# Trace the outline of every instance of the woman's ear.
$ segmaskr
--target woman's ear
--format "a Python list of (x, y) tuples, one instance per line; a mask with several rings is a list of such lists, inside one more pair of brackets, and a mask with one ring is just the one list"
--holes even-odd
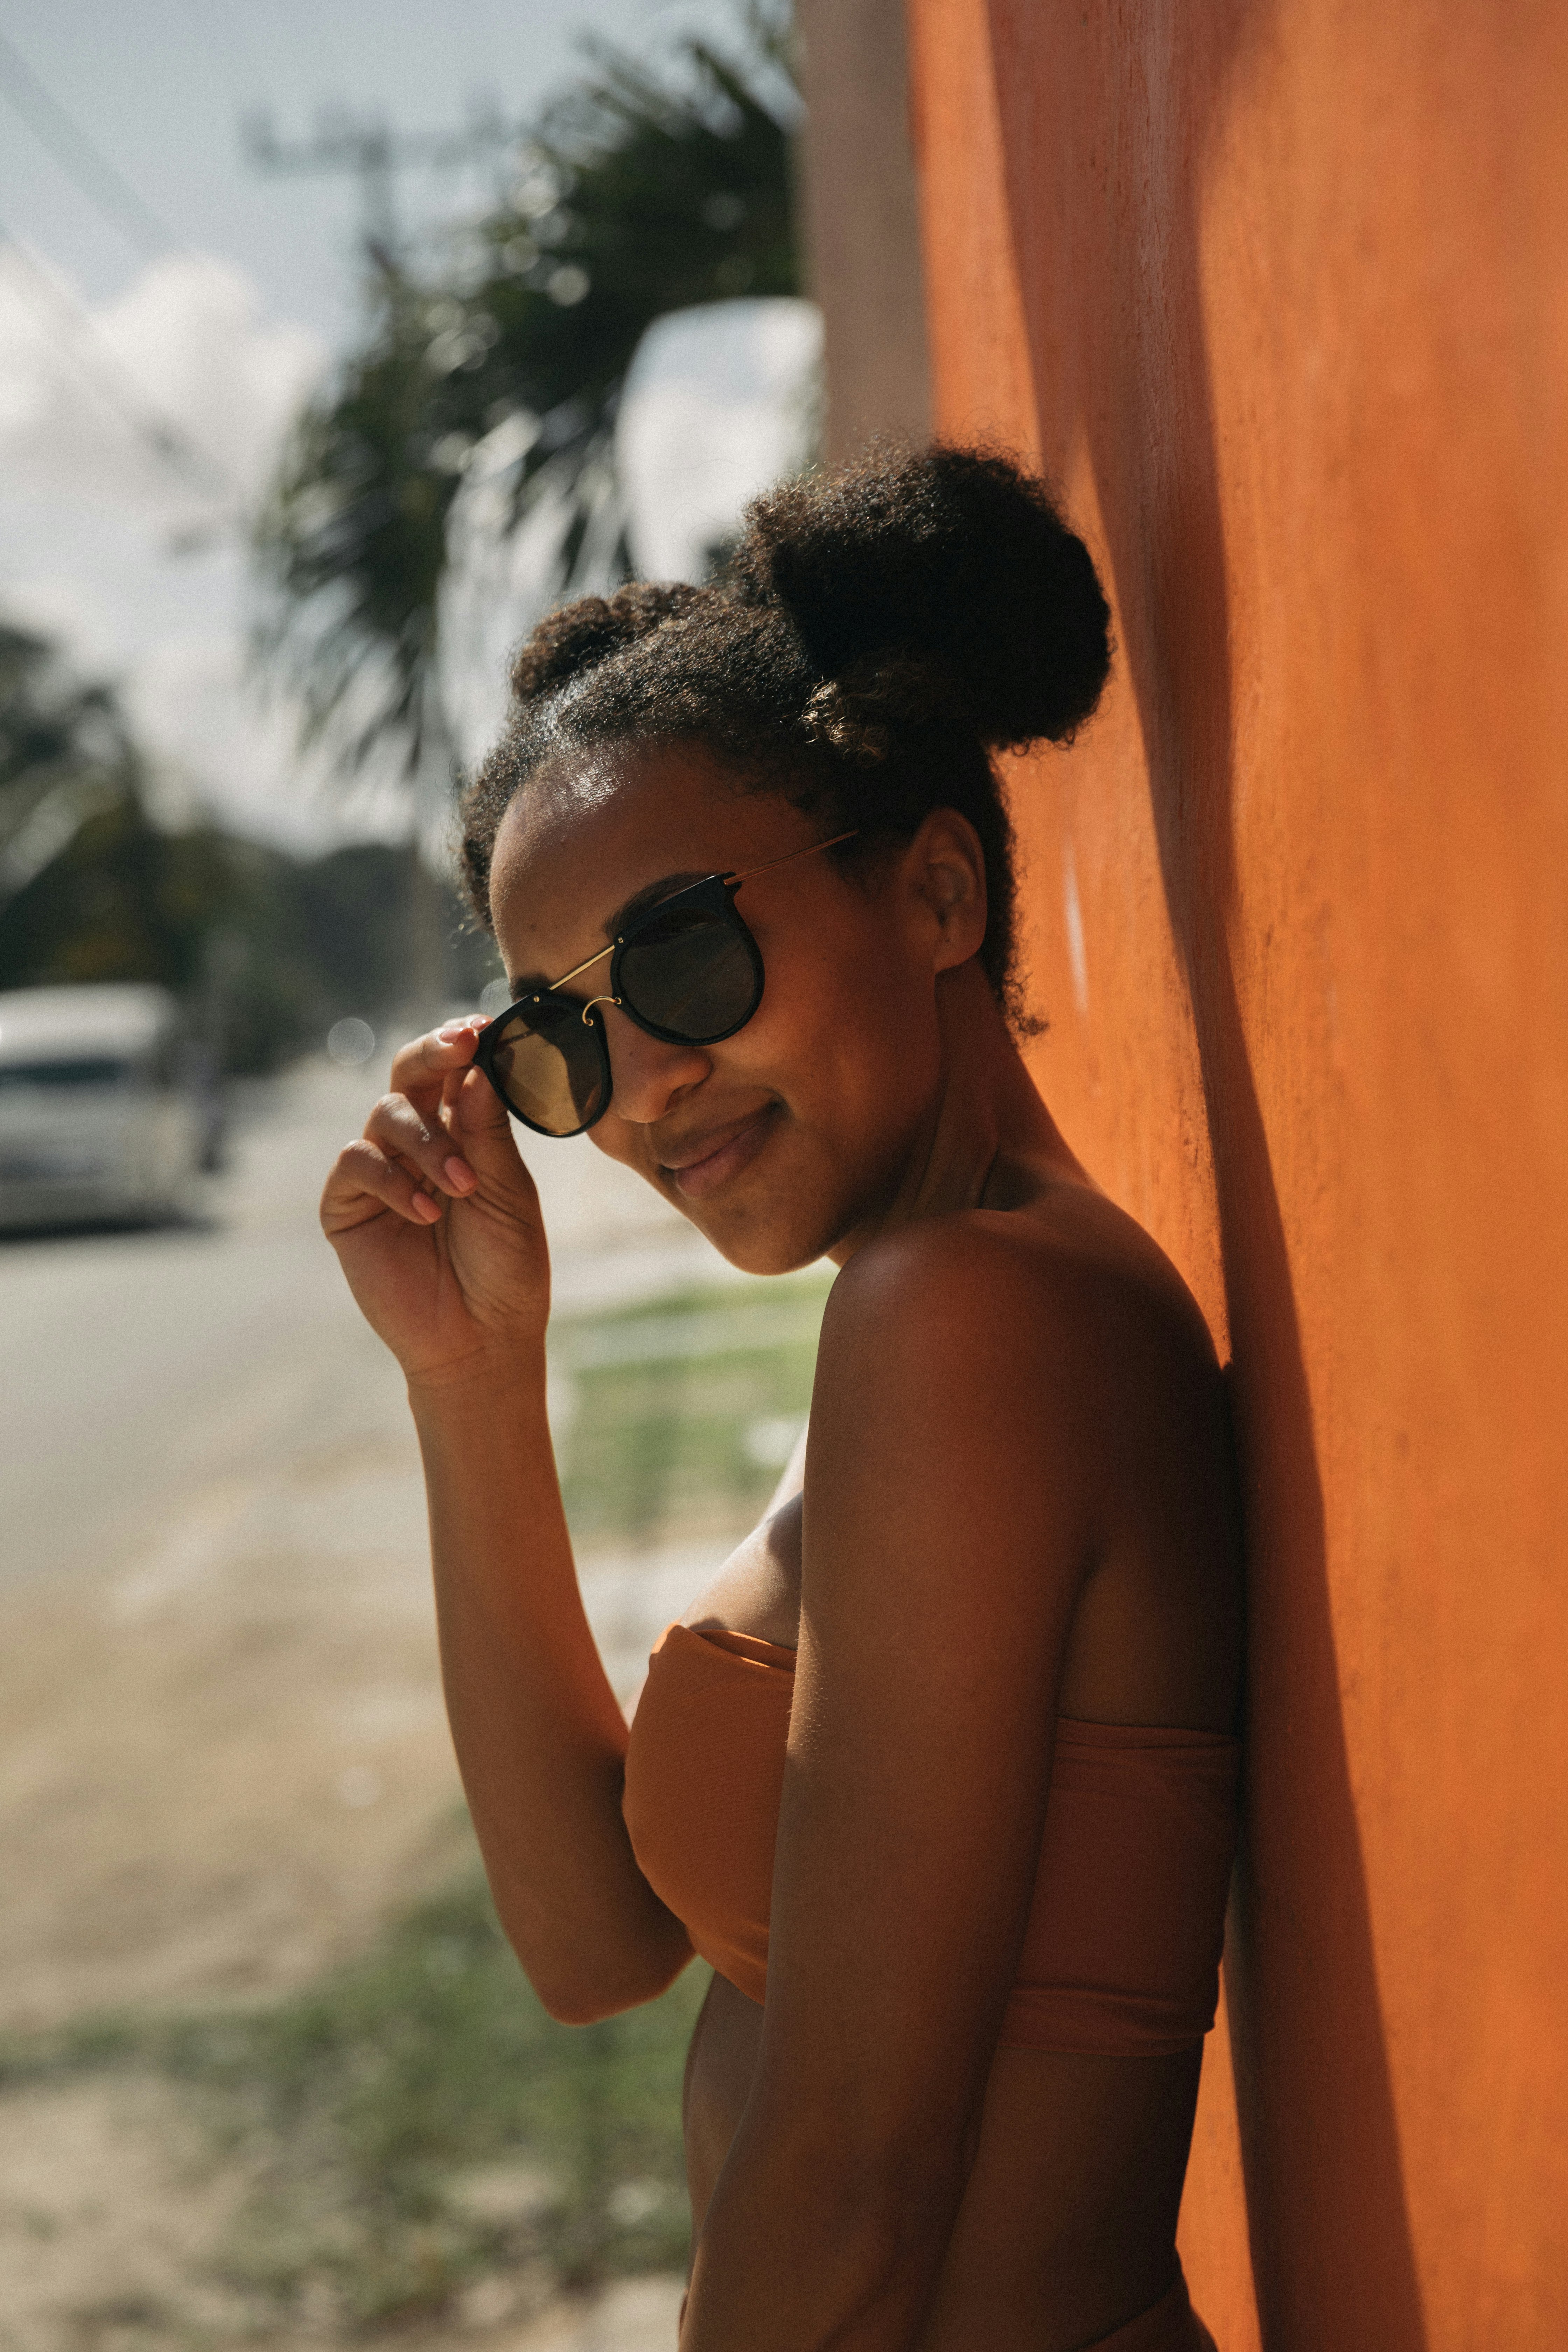
[(904, 862), (907, 883), (934, 925), (932, 970), (941, 971), (965, 962), (978, 952), (985, 936), (988, 908), (984, 853), (973, 825), (955, 810), (939, 809), (930, 813), (907, 847)]

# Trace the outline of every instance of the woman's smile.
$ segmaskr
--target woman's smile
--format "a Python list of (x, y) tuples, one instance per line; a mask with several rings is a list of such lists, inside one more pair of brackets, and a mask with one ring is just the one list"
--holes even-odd
[(709, 1197), (755, 1160), (775, 1131), (783, 1108), (775, 1101), (763, 1105), (759, 1109), (699, 1134), (678, 1146), (660, 1148), (659, 1171), (686, 1199), (698, 1200)]

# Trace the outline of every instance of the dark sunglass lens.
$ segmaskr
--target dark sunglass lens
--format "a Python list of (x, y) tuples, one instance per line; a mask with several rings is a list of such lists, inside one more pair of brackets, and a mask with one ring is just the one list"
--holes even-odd
[(733, 924), (710, 910), (692, 909), (659, 918), (623, 950), (617, 972), (623, 1001), (643, 1020), (693, 1042), (710, 1042), (738, 1029), (754, 1011), (761, 995), (761, 979), (748, 937)]
[(576, 1008), (555, 1014), (542, 1009), (518, 1013), (500, 1034), (493, 1054), (494, 1072), (503, 1097), (518, 1114), (549, 1134), (563, 1138), (593, 1123), (605, 1100), (605, 1066), (597, 1032), (585, 1024)]

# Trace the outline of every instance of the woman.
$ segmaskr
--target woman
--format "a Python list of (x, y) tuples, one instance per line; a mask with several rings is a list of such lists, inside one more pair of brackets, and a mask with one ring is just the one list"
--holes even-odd
[[(397, 1055), (392, 1088), (329, 1179), (322, 1217), (361, 1306), (405, 1368), (426, 1462), (446, 1688), (457, 1748), (500, 1916), (540, 1996), (560, 2019), (590, 2021), (652, 1998), (700, 1950), (718, 1967), (693, 2042), (685, 2097), (695, 2249), (681, 2352), (1053, 2352), (1213, 2347), (1188, 2305), (1173, 2241), (1233, 1845), (1241, 1600), (1223, 1380), (1196, 1305), (1154, 1244), (1100, 1192), (1058, 1133), (1018, 1054), (1011, 839), (990, 751), (1070, 733), (1096, 702), (1108, 664), (1107, 612), (1089, 557), (1037, 486), (998, 457), (942, 448), (788, 488), (760, 503), (722, 586), (628, 589), (555, 614), (521, 651), (511, 727), (467, 793), (464, 861), (476, 908), (494, 928), (517, 1002), (497, 1023), (453, 1022)], [(655, 1185), (740, 1266), (767, 1274), (833, 1258), (807, 1444), (764, 1521), (660, 1643), (628, 1737), (583, 1614), (545, 1423), (546, 1243), (502, 1101), (546, 1135), (580, 1130)]]

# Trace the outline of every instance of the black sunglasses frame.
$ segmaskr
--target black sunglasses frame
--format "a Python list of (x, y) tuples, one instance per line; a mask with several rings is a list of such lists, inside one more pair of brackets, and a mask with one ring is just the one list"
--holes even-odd
[[(563, 977), (570, 980), (607, 955), (610, 960), (607, 990), (585, 1002), (558, 994), (562, 982), (516, 999), (484, 1027), (476, 1040), (474, 1060), (509, 1111), (533, 1132), (562, 1141), (588, 1131), (608, 1110), (613, 1090), (613, 1076), (601, 1003), (611, 1002), (647, 1034), (667, 1043), (691, 1045), (717, 1044), (735, 1034), (753, 1018), (761, 1003), (765, 985), (764, 966), (755, 940), (734, 903), (734, 894), (745, 880), (772, 867), (854, 838), (858, 828), (749, 869), (712, 874), (671, 894), (637, 916), (608, 948), (595, 952)], [(717, 1031), (696, 1034), (661, 1025), (639, 1013), (622, 991), (621, 976), (625, 957), (660, 920), (686, 911), (709, 913), (742, 940), (752, 970), (755, 990), (742, 1017)], [(502, 1033), (518, 1013), (548, 1006), (563, 1019), (578, 1018), (595, 1043), (604, 1090), (603, 1098), (594, 1117), (574, 1129), (559, 1130), (542, 1126), (512, 1100), (496, 1070), (496, 1056), (503, 1042)]]

